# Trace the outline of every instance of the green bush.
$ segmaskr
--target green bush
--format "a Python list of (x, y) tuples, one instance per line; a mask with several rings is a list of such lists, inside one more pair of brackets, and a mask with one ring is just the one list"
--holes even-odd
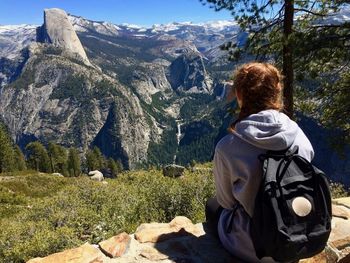
[(343, 184), (339, 183), (331, 182), (330, 184), (331, 194), (333, 199), (344, 197), (350, 196), (349, 195), (349, 189), (345, 189), (345, 186)]
[(175, 179), (163, 176), (160, 170), (145, 171), (141, 170), (124, 173), (114, 180), (106, 180), (108, 184), (92, 181), (88, 177), (66, 178), (58, 178), (51, 175), (37, 175), (19, 176), (6, 181), (0, 181), (0, 208), (6, 205), (8, 209), (22, 207), (11, 214), (4, 216), (0, 213), (0, 262), (23, 262), (34, 257), (43, 256), (83, 244), (85, 242), (96, 243), (124, 231), (132, 234), (140, 224), (146, 222), (168, 222), (178, 215), (184, 215), (196, 222), (204, 221), (204, 206), (206, 199), (214, 195), (214, 185), (211, 171), (192, 172), (186, 171), (184, 177)]

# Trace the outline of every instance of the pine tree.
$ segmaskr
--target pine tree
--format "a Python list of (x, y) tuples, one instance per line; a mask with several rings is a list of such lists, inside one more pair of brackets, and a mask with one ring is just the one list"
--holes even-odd
[(44, 172), (51, 172), (50, 163), (50, 159), (47, 152), (45, 148), (39, 141), (29, 143), (26, 147), (26, 151), (28, 152), (28, 157), (27, 161), (28, 163), (28, 167), (37, 171)]
[(14, 161), (16, 168), (16, 170), (21, 171), (26, 170), (26, 163), (25, 158), (21, 150), (18, 145), (15, 145), (14, 150)]
[[(264, 0), (260, 1), (250, 0), (200, 0), (203, 4), (207, 3), (217, 11), (224, 9), (228, 9), (244, 31), (248, 31), (249, 35), (248, 39), (244, 47), (239, 47), (234, 43), (231, 42), (224, 45), (224, 49), (228, 50), (231, 59), (238, 59), (243, 52), (255, 54), (257, 60), (261, 60), (274, 59), (282, 68), (282, 72), (284, 76), (284, 93), (285, 111), (289, 116), (293, 116), (294, 106), (293, 96), (294, 92), (294, 75), (302, 74), (307, 75), (311, 73), (321, 75), (324, 73), (323, 69), (325, 65), (324, 61), (329, 62), (326, 70), (331, 71), (344, 65), (349, 61), (350, 52), (349, 43), (350, 39), (349, 28), (349, 23), (333, 25), (328, 23), (321, 23), (322, 19), (332, 12), (336, 11), (349, 1), (327, 0), (302, 1), (284, 0)], [(343, 72), (348, 70), (348, 67), (343, 67)]]
[(88, 151), (86, 155), (86, 161), (87, 167), (89, 171), (95, 170), (99, 170), (105, 167), (105, 159), (100, 150), (97, 146), (94, 146), (93, 149)]
[(68, 158), (68, 168), (69, 174), (72, 178), (73, 176), (75, 177), (79, 176), (81, 173), (81, 163), (78, 151), (76, 148), (71, 148), (69, 149)]
[(14, 159), (14, 153), (11, 140), (7, 133), (7, 132), (4, 126), (0, 124), (0, 173), (2, 172), (6, 172), (15, 170)]
[(67, 150), (63, 147), (52, 142), (49, 142), (48, 147), (48, 153), (50, 161), (50, 165), (52, 172), (58, 172), (64, 175), (68, 175), (67, 164), (67, 158), (68, 158), (67, 154)]
[(122, 172), (124, 169), (124, 167), (121, 160), (119, 158), (116, 162), (117, 168), (117, 172), (118, 174)]
[(120, 169), (117, 164), (115, 160), (113, 158), (109, 158), (107, 162), (107, 166), (110, 171), (112, 176), (115, 177), (119, 174), (120, 170)]

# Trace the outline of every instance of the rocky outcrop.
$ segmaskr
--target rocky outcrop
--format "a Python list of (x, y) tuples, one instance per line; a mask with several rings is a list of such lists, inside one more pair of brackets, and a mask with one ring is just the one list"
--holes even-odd
[(169, 68), (168, 78), (171, 85), (174, 90), (178, 90), (193, 93), (212, 93), (212, 81), (207, 73), (204, 63), (203, 58), (199, 53), (193, 52), (189, 52), (180, 56), (172, 62)]
[(89, 60), (81, 43), (72, 25), (69, 20), (67, 15), (65, 11), (57, 8), (50, 9), (44, 9), (44, 23), (41, 28), (38, 29), (37, 39), (42, 42), (47, 43), (53, 44), (54, 46), (63, 48), (68, 50), (73, 53), (78, 55), (87, 65), (91, 65)]
[[(51, 255), (44, 258), (36, 258), (27, 262), (32, 263), (67, 262), (75, 263), (86, 262), (110, 262), (108, 263), (119, 262), (129, 263), (136, 262), (146, 263), (155, 262), (163, 263), (186, 262), (201, 263), (205, 262), (210, 263), (214, 262), (221, 263), (233, 262), (238, 263), (243, 263), (242, 261), (233, 257), (221, 246), (220, 242), (207, 227), (206, 224), (194, 224), (186, 217), (178, 216), (169, 223), (153, 223), (141, 224), (133, 235), (128, 236), (125, 232), (98, 244), (101, 251), (93, 245), (85, 244), (78, 248), (69, 250)], [(311, 258), (301, 260), (300, 263), (316, 263), (325, 262), (329, 263), (342, 262), (342, 263), (349, 262), (350, 258), (350, 198), (341, 198), (333, 201), (332, 211), (333, 210), (332, 230), (327, 247), (323, 252)], [(102, 250), (106, 255), (101, 254)]]
[[(44, 258), (36, 258), (28, 261), (28, 263), (70, 262), (72, 263), (95, 262), (107, 263), (118, 262), (130, 263), (133, 262), (147, 263), (154, 262), (171, 263), (176, 262), (192, 262), (196, 263), (211, 262), (223, 263), (228, 262), (236, 262), (220, 245), (219, 241), (210, 234), (206, 232), (204, 224), (193, 224), (188, 218), (179, 216), (175, 218), (169, 223), (152, 223), (140, 225), (134, 235), (130, 235), (128, 240), (125, 234), (121, 234), (99, 243), (99, 247), (107, 256), (102, 256), (94, 246), (89, 244), (85, 244), (81, 247), (54, 254)], [(112, 251), (119, 251), (112, 256), (111, 255)], [(76, 257), (72, 257), (74, 252), (77, 252)], [(86, 253), (81, 253), (86, 249)]]

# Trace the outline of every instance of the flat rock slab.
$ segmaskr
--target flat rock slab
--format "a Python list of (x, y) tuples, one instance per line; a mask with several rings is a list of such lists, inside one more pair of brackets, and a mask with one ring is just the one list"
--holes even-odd
[(197, 227), (193, 225), (192, 221), (187, 218), (182, 216), (178, 216), (173, 219), (170, 223), (153, 223), (141, 224), (138, 228), (135, 233), (135, 237), (140, 243), (151, 242), (155, 243), (170, 239), (173, 239), (178, 237), (190, 235), (199, 236), (206, 234), (202, 229)]
[(338, 205), (342, 205), (350, 209), (350, 197), (342, 197), (344, 198), (339, 198), (332, 200), (333, 203)]
[(96, 263), (98, 262), (103, 263), (101, 262), (106, 262), (106, 256), (97, 248), (86, 242), (85, 244), (77, 248), (66, 250), (62, 252), (56, 253), (43, 258), (35, 258), (28, 261), (27, 263), (67, 263), (65, 262), (74, 263), (83, 263), (92, 262)]

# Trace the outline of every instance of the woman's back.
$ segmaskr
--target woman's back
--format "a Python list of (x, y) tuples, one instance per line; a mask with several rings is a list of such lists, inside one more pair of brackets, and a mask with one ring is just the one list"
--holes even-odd
[[(298, 146), (300, 155), (309, 160), (313, 158), (313, 150), (309, 141), (302, 131), (295, 122), (289, 119), (286, 115), (275, 110), (266, 110), (249, 116), (237, 124), (234, 131), (220, 140), (216, 147), (214, 162), (214, 171), (216, 186), (216, 196), (220, 205), (225, 208), (220, 218), (218, 228), (219, 236), (225, 248), (235, 255), (250, 262), (259, 262), (255, 256), (254, 249), (250, 239), (249, 228), (249, 220), (253, 213), (254, 207), (255, 199), (262, 177), (262, 163), (257, 157), (268, 150), (283, 150), (288, 148)], [(243, 207), (236, 210), (235, 215), (231, 229), (228, 228), (231, 222), (232, 210), (238, 202)]]
[(218, 202), (224, 209), (219, 217), (218, 230), (220, 239), (224, 247), (234, 255), (247, 262), (260, 262), (255, 255), (255, 251), (250, 236), (250, 218), (253, 214), (256, 195), (262, 179), (262, 164), (257, 157), (268, 150), (278, 151), (299, 146), (299, 154), (310, 161), (314, 154), (311, 144), (298, 125), (282, 112), (283, 108), (282, 92), (283, 94), (282, 77), (279, 72), (274, 66), (264, 63), (248, 63), (236, 70), (234, 84), (230, 92), (235, 94), (240, 107), (240, 111), (237, 121), (232, 125), (230, 133), (220, 140), (216, 147), (214, 158), (214, 175), (216, 187), (216, 197)]

